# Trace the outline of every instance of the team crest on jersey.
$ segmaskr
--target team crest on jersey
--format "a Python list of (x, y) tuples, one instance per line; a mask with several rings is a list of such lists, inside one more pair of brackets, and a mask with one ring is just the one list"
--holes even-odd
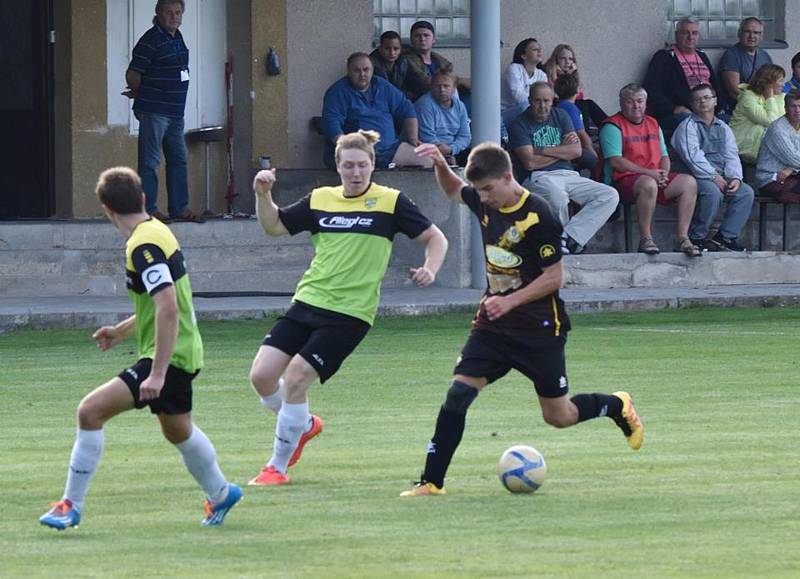
[(375, 198), (369, 198), (365, 200), (365, 207), (370, 210), (375, 208), (377, 204), (377, 199)]
[(552, 257), (556, 252), (553, 246), (549, 244), (545, 244), (539, 249), (540, 257), (545, 258)]
[(512, 252), (497, 246), (491, 245), (486, 245), (486, 256), (487, 260), (491, 265), (502, 268), (507, 269), (513, 268), (519, 266), (522, 262), (522, 258), (518, 255)]

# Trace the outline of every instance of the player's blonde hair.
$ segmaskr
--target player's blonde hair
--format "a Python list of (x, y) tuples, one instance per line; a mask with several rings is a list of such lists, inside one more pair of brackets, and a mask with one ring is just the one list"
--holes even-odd
[(375, 152), (374, 145), (380, 141), (380, 134), (375, 131), (362, 129), (355, 132), (342, 135), (336, 140), (335, 155), (335, 161), (337, 165), (339, 164), (341, 151), (347, 149), (356, 149), (365, 152), (369, 157), (374, 167), (375, 164)]

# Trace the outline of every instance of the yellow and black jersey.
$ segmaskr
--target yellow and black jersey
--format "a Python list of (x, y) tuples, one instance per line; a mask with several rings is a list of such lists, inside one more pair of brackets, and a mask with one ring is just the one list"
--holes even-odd
[(485, 253), (488, 287), (473, 323), (476, 328), (511, 334), (540, 335), (562, 335), (570, 329), (570, 322), (558, 291), (518, 307), (496, 320), (490, 320), (484, 310), (483, 301), (493, 295), (505, 295), (525, 287), (541, 275), (543, 269), (562, 260), (561, 247), (562, 227), (547, 202), (525, 190), (516, 206), (494, 210), (481, 203), (478, 192), (473, 187), (464, 187), (461, 191), (462, 200), (478, 218), (480, 222)]
[(372, 183), (363, 194), (356, 197), (346, 197), (342, 186), (318, 188), (299, 201), (279, 211), (280, 220), (292, 235), (304, 230), (311, 232), (316, 255), (299, 283), (294, 299), (310, 305), (351, 316), (372, 324), (379, 301), (380, 285), (387, 269), (395, 233), (402, 233), (413, 239), (430, 227), (431, 223), (408, 197), (397, 190)]
[(153, 218), (136, 225), (126, 244), (126, 273), (129, 295), (135, 307), (139, 358), (153, 358), (155, 351), (155, 306), (152, 296), (170, 286), (175, 287), (179, 317), (179, 329), (177, 341), (169, 364), (191, 373), (198, 371), (203, 365), (203, 348), (192, 303), (192, 293), (181, 250), (176, 239), (167, 226)]

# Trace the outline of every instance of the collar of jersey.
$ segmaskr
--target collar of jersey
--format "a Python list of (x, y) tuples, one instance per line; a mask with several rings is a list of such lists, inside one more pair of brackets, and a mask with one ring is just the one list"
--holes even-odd
[(373, 183), (371, 180), (367, 188), (360, 194), (356, 196), (347, 197), (344, 192), (344, 188), (342, 185), (342, 191), (341, 195), (342, 199), (347, 200), (355, 200), (360, 198), (367, 194), (370, 190), (373, 185)]
[(523, 193), (518, 202), (513, 205), (514, 206), (508, 207), (503, 207), (499, 208), (499, 212), (504, 213), (512, 213), (520, 209), (525, 202), (528, 198), (530, 194), (527, 189), (523, 188)]

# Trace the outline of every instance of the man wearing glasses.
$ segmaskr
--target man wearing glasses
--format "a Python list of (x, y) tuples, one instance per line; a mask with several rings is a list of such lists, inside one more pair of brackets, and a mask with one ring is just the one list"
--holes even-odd
[(772, 64), (772, 60), (767, 51), (758, 48), (763, 39), (764, 27), (763, 23), (758, 17), (750, 17), (743, 20), (740, 24), (738, 32), (738, 43), (725, 51), (719, 63), (720, 85), (722, 89), (721, 104), (726, 113), (731, 114), (736, 106), (741, 83), (749, 83), (758, 69), (765, 64)]

